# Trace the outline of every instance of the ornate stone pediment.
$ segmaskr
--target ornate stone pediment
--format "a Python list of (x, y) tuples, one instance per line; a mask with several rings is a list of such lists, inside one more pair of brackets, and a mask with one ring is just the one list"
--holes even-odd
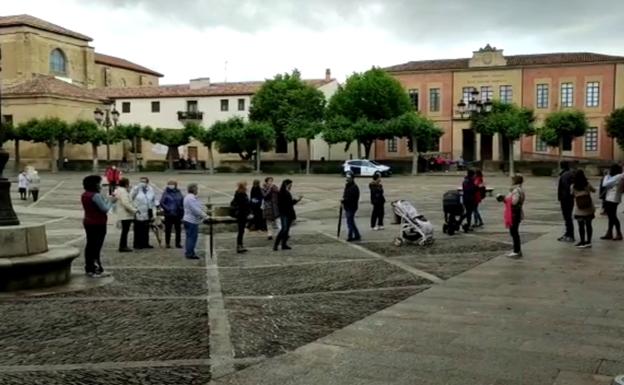
[(469, 67), (488, 67), (505, 66), (507, 63), (507, 61), (503, 55), (503, 51), (501, 48), (500, 50), (487, 44), (485, 47), (481, 48), (477, 51), (473, 51), (473, 56), (469, 62)]

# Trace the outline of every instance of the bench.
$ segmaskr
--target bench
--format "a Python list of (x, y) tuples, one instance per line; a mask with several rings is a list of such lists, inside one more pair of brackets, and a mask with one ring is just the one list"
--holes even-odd
[[(486, 187), (486, 196), (492, 197), (494, 189), (491, 187)], [(462, 187), (458, 187), (457, 190), (460, 194), (463, 193), (463, 189)]]

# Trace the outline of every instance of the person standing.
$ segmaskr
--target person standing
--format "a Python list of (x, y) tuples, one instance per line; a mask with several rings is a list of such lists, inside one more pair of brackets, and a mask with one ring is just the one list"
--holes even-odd
[(130, 228), (138, 211), (133, 205), (129, 193), (129, 180), (126, 178), (121, 178), (118, 185), (113, 194), (115, 202), (114, 212), (121, 224), (121, 232), (118, 251), (121, 253), (131, 252), (133, 250), (128, 247), (128, 242), (127, 240)]
[(246, 226), (251, 209), (249, 198), (247, 194), (247, 182), (242, 181), (237, 184), (237, 188), (230, 206), (234, 209), (234, 217), (236, 218), (238, 230), (237, 237), (237, 253), (242, 253), (247, 252), (243, 245), (243, 240)]
[(572, 216), (574, 207), (574, 199), (571, 187), (573, 183), (574, 176), (574, 172), (567, 161), (562, 161), (560, 165), (561, 170), (558, 182), (558, 197), (562, 214), (565, 224), (565, 231), (563, 235), (557, 239), (558, 241), (565, 242), (575, 242), (573, 220)]
[(595, 216), (595, 207), (591, 195), (596, 190), (588, 181), (583, 170), (577, 170), (575, 174), (572, 189), (575, 204), (574, 213), (574, 217), (578, 223), (580, 240), (575, 246), (578, 248), (591, 248), (593, 231), (592, 222)]
[(375, 173), (372, 180), (369, 185), (370, 193), (370, 197), (371, 203), (373, 207), (371, 218), (371, 229), (375, 231), (382, 230), (384, 229), (383, 223), (384, 215), (384, 205), (386, 201), (384, 195), (384, 191), (383, 186), (381, 182), (381, 177), (380, 173)]
[(28, 183), (28, 178), (25, 170), (24, 170), (19, 174), (18, 179), (18, 189), (21, 201), (22, 200), (27, 200)]
[(256, 231), (266, 231), (267, 229), (266, 223), (263, 216), (263, 212), (262, 207), (264, 199), (262, 189), (260, 186), (260, 180), (254, 180), (250, 193), (251, 208), (251, 212), (253, 216), (253, 219), (251, 223), (251, 228)]
[(185, 250), (184, 254), (187, 259), (199, 259), (195, 252), (195, 248), (197, 243), (198, 237), (199, 224), (208, 219), (208, 215), (204, 211), (204, 205), (198, 198), (198, 185), (194, 183), (188, 184), (187, 193), (183, 200), (184, 215), (182, 219), (186, 235), (185, 244)]
[(523, 218), (523, 207), (525, 200), (525, 193), (522, 187), (523, 181), (523, 177), (520, 175), (516, 175), (512, 177), (512, 186), (509, 193), (506, 197), (499, 195), (496, 200), (503, 201), (505, 205), (504, 212), (504, 219), (505, 225), (509, 230), (513, 243), (513, 251), (506, 256), (513, 259), (522, 258), (521, 243), (519, 232), (519, 226)]
[(28, 176), (28, 191), (31, 196), (32, 196), (33, 200), (33, 202), (37, 202), (39, 194), (40, 188), (40, 184), (41, 180), (37, 170), (33, 170)]
[[(609, 171), (609, 175), (604, 182), (605, 194), (604, 208), (608, 219), (608, 229), (606, 234), (600, 239), (607, 240), (612, 240), (621, 241), (623, 238), (620, 221), (617, 216), (617, 210), (618, 206), (621, 201), (622, 195), (624, 188), (624, 177), (622, 173), (622, 167), (617, 164), (613, 164)], [(613, 233), (614, 228), (616, 233), (614, 238)]]
[(108, 167), (105, 172), (105, 176), (108, 182), (109, 191), (109, 195), (111, 195), (112, 196), (121, 178), (121, 173), (117, 166), (113, 164)]
[(486, 192), (486, 188), (484, 180), (482, 171), (478, 169), (475, 172), (474, 184), (475, 186), (475, 194), (474, 217), (474, 227), (483, 227), (484, 223), (481, 215), (479, 210), (479, 206), (482, 201), (485, 197)]
[(160, 199), (160, 206), (164, 213), (165, 235), (165, 240), (166, 248), (171, 248), (171, 240), (172, 230), (175, 229), (175, 248), (182, 248), (181, 241), (181, 225), (184, 212), (183, 196), (176, 181), (172, 180), (168, 182), (167, 186)]
[(278, 207), (278, 202), (279, 188), (274, 183), (274, 179), (271, 177), (266, 177), (262, 190), (264, 201), (264, 208), (263, 212), (267, 227), (268, 240), (272, 240), (272, 235), (273, 231), (279, 232), (280, 228), (280, 217)]
[(83, 178), (83, 185), (84, 191), (81, 197), (81, 201), (84, 211), (83, 225), (86, 233), (86, 244), (84, 253), (85, 259), (85, 271), (88, 276), (92, 278), (100, 278), (110, 275), (105, 273), (101, 263), (100, 253), (106, 236), (107, 218), (107, 213), (112, 207), (111, 203), (104, 198), (101, 193), (101, 182), (102, 178), (98, 175), (91, 175)]
[(357, 227), (355, 220), (355, 215), (358, 209), (360, 193), (359, 188), (355, 182), (353, 175), (350, 173), (347, 174), (346, 183), (343, 195), (342, 203), (345, 214), (348, 230), (348, 237), (347, 241), (352, 242), (361, 240), (361, 236)]
[(465, 222), (463, 226), (464, 232), (472, 231), (471, 224), (472, 218), (476, 203), (476, 187), (474, 182), (475, 176), (474, 170), (468, 170), (462, 184), (462, 199), (465, 212), (464, 211), (464, 216)]
[(150, 249), (154, 247), (149, 244), (149, 228), (150, 222), (153, 218), (153, 211), (156, 206), (155, 192), (149, 184), (149, 179), (146, 177), (142, 177), (139, 184), (133, 188), (130, 195), (134, 205), (138, 211), (135, 218), (134, 225), (134, 236), (133, 249)]
[(282, 183), (278, 196), (278, 207), (280, 222), (280, 230), (275, 240), (273, 248), (274, 252), (278, 250), (278, 246), (281, 245), (282, 250), (291, 250), (291, 247), (287, 244), (289, 237), (289, 231), (292, 224), (296, 218), (296, 214), (293, 206), (298, 203), (302, 198), (296, 199), (292, 198), (291, 190), (293, 182), (289, 179), (285, 179)]

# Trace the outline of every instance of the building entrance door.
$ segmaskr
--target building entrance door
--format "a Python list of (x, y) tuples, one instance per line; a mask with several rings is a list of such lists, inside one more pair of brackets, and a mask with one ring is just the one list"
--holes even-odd
[(473, 130), (469, 129), (465, 129), (461, 131), (463, 136), (462, 141), (462, 156), (465, 161), (470, 162), (475, 161), (475, 134)]
[(490, 135), (481, 134), (480, 139), (480, 160), (492, 160), (493, 158), (493, 137), (494, 136)]

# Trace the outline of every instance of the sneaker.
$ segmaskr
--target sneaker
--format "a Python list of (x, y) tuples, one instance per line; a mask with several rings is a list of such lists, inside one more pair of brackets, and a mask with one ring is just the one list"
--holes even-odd
[(293, 249), (291, 247), (287, 245), (283, 245), (282, 248), (282, 250), (289, 250)]
[(511, 259), (518, 259), (522, 258), (522, 253), (511, 252), (505, 256)]
[(602, 240), (611, 240), (613, 239), (612, 235), (608, 234), (605, 235), (599, 238)]
[(584, 248), (585, 244), (585, 242), (579, 242), (575, 244), (575, 247), (578, 248)]
[(246, 253), (248, 250), (243, 247), (238, 247), (237, 249), (237, 253)]
[(123, 253), (128, 253), (133, 251), (133, 249), (127, 248), (121, 248), (123, 249), (119, 249), (118, 252)]
[(187, 256), (184, 258), (191, 260), (199, 260), (200, 258), (199, 256), (195, 255), (191, 256)]
[(107, 272), (102, 272), (98, 273), (88, 273), (87, 275), (91, 278), (102, 278), (109, 277), (111, 274)]
[(378, 226), (378, 228), (377, 226), (378, 230), (381, 230), (379, 231), (384, 230), (384, 226)]
[(622, 241), (624, 239), (622, 234), (620, 234), (618, 235), (612, 239), (615, 241)]
[(379, 227), (372, 227), (371, 230), (374, 231), (378, 231), (379, 229)]
[(585, 249), (588, 248), (592, 248), (592, 244), (590, 243), (586, 243), (581, 247)]
[(575, 241), (576, 240), (572, 237), (567, 236), (563, 236), (559, 238), (558, 237), (558, 241), (562, 242), (571, 243)]

